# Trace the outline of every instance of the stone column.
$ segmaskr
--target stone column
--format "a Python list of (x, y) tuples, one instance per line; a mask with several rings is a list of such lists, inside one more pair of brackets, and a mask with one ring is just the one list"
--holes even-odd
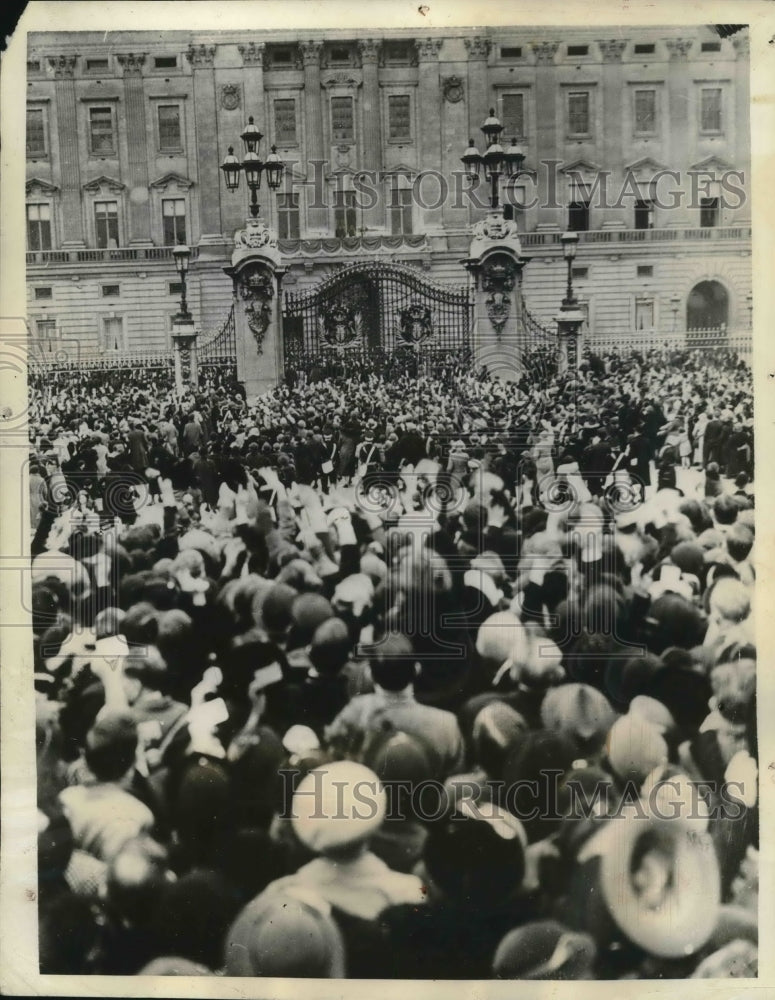
[(198, 382), (197, 342), (197, 331), (193, 320), (189, 317), (177, 316), (173, 318), (172, 335), (174, 355), (174, 366), (176, 390), (179, 396), (191, 389), (197, 390)]
[[(665, 156), (671, 167), (681, 174), (680, 186), (685, 193), (681, 205), (664, 213), (668, 228), (683, 228), (698, 224), (698, 212), (686, 207), (691, 195), (691, 184), (686, 172), (690, 164), (689, 131), (690, 127), (689, 104), (691, 98), (689, 65), (687, 57), (692, 45), (692, 39), (666, 39), (666, 45), (670, 54), (668, 74), (668, 86), (670, 127), (669, 158)], [(660, 193), (670, 186), (676, 186), (674, 179), (668, 178), (659, 187)], [(667, 200), (672, 202), (672, 194)]]
[(308, 187), (307, 202), (307, 217), (309, 230), (324, 234), (329, 232), (331, 215), (329, 206), (330, 194), (325, 183), (325, 176), (330, 170), (324, 146), (323, 115), (328, 113), (328, 108), (323, 107), (321, 91), (320, 66), (321, 41), (310, 40), (301, 44), (304, 72), (305, 138), (304, 156)]
[[(421, 170), (439, 171), (441, 163), (441, 98), (438, 57), (443, 40), (436, 38), (429, 38), (416, 41), (419, 62), (418, 111), (418, 133), (419, 161)], [(438, 181), (428, 178), (416, 187), (417, 194), (425, 204), (439, 207), (421, 207), (424, 231), (430, 235), (442, 234), (441, 192)]]
[[(622, 135), (623, 110), (622, 105), (626, 88), (622, 67), (622, 56), (628, 40), (623, 39), (597, 41), (604, 59), (602, 78), (602, 141), (597, 148), (602, 150), (602, 159), (605, 169), (613, 173), (611, 191), (619, 190), (623, 177), (624, 160), (622, 153), (623, 146)], [(608, 208), (596, 207), (594, 198), (591, 207), (591, 228), (634, 228), (632, 202), (628, 201), (618, 208)], [(608, 200), (615, 201), (615, 197)]]
[(474, 278), (474, 361), (475, 367), (485, 367), (489, 373), (506, 381), (518, 381), (523, 372), (521, 357), (528, 344), (521, 294), (522, 272), (530, 257), (523, 257), (516, 222), (504, 219), (496, 210), (472, 227), (473, 236), (469, 256), (463, 263)]
[(223, 238), (220, 207), (221, 185), (219, 154), (214, 134), (216, 122), (216, 97), (214, 67), (215, 45), (190, 45), (186, 56), (193, 69), (193, 84), (196, 131), (196, 152), (199, 184), (200, 244), (220, 245), (224, 242)]
[[(732, 42), (736, 52), (735, 95), (735, 161), (744, 172), (743, 186), (749, 199), (751, 195), (751, 162), (749, 138), (750, 134), (750, 39), (746, 33), (733, 36)], [(751, 219), (750, 199), (736, 211), (735, 214), (740, 221)]]
[(79, 158), (77, 109), (74, 74), (77, 57), (72, 55), (63, 55), (48, 59), (55, 73), (55, 96), (59, 143), (61, 178), (61, 231), (63, 248), (85, 246), (81, 193)]
[[(384, 183), (379, 182), (378, 173), (382, 166), (383, 158), (380, 95), (378, 76), (378, 64), (381, 41), (374, 39), (361, 39), (358, 43), (362, 66), (363, 105), (362, 155), (361, 163), (364, 169), (377, 175), (374, 182), (379, 194), (377, 204), (370, 210), (364, 209), (362, 216), (364, 225), (369, 228), (383, 228), (386, 219), (385, 204), (387, 193)], [(370, 179), (368, 186), (373, 186)]]
[[(556, 40), (531, 44), (536, 58), (535, 97), (537, 112), (537, 135), (530, 143), (538, 172), (537, 183), (537, 193), (542, 206), (551, 199), (559, 206), (565, 206), (566, 195), (564, 175), (558, 173), (557, 168), (542, 164), (562, 158), (558, 151), (560, 146), (557, 135), (555, 75), (552, 70), (554, 58), (560, 44)], [(565, 228), (564, 207), (553, 208), (548, 205), (537, 210), (537, 230)]]
[[(481, 131), (481, 126), (488, 116), (490, 106), (494, 103), (490, 100), (487, 76), (487, 59), (491, 42), (484, 37), (464, 38), (464, 43), (468, 53), (468, 137), (472, 137), (477, 148), (483, 153), (486, 145), (484, 135)], [(478, 209), (472, 200), (470, 212), (470, 221), (474, 222), (482, 218), (487, 214), (490, 195), (490, 185), (481, 174), (478, 187), (474, 190), (483, 207)], [(501, 142), (506, 138), (504, 133)]]
[(146, 120), (142, 68), (145, 61), (145, 54), (117, 54), (117, 59), (123, 70), (126, 117), (129, 179), (129, 244), (148, 245), (152, 244), (149, 186)]
[(249, 219), (246, 228), (237, 232), (231, 266), (223, 269), (233, 280), (237, 353), (237, 377), (244, 385), (248, 401), (273, 389), (282, 378), (283, 362), (281, 323), (281, 282), (284, 271), (277, 245), (276, 235), (259, 219)]

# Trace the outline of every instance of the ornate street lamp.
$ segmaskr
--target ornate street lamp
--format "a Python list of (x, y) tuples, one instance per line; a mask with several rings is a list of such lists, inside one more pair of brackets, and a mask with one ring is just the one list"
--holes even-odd
[(233, 146), (228, 147), (228, 154), (221, 165), (227, 189), (235, 192), (239, 186), (240, 173), (244, 173), (250, 194), (250, 213), (252, 218), (258, 218), (259, 208), (257, 193), (260, 187), (262, 173), (266, 173), (268, 186), (275, 191), (280, 186), (284, 170), (284, 164), (276, 152), (276, 147), (272, 145), (272, 150), (265, 163), (258, 154), (258, 147), (263, 137), (251, 116), (240, 137), (247, 149), (241, 162), (234, 154)]
[(585, 318), (573, 293), (572, 276), (572, 265), (575, 258), (579, 238), (577, 232), (566, 232), (561, 237), (564, 258), (567, 264), (567, 283), (566, 294), (562, 302), (561, 307), (555, 319), (558, 325), (558, 337), (560, 349), (560, 370), (575, 369), (578, 365), (578, 335)]
[(485, 178), (490, 182), (490, 209), (497, 209), (499, 205), (498, 182), (502, 173), (510, 179), (516, 179), (522, 171), (525, 158), (525, 151), (517, 142), (516, 138), (512, 139), (510, 146), (505, 151), (500, 142), (500, 137), (504, 127), (494, 112), (494, 108), (489, 108), (489, 115), (481, 127), (485, 140), (485, 151), (483, 155), (476, 147), (473, 138), (469, 139), (469, 145), (461, 158), (468, 176), (473, 183), (477, 181), (483, 166)]
[(188, 310), (186, 294), (186, 277), (188, 272), (191, 253), (190, 247), (184, 245), (178, 245), (173, 248), (172, 252), (174, 259), (176, 268), (181, 280), (181, 293), (180, 310), (175, 318), (185, 321), (191, 321), (191, 315)]

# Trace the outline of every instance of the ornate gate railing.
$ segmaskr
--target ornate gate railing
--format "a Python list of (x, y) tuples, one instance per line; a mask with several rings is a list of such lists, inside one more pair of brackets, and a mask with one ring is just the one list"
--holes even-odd
[(285, 292), (283, 311), (284, 364), (286, 377), (327, 377), (373, 366), (385, 371), (396, 365), (430, 371), (449, 363), (451, 356), (459, 366), (471, 364), (472, 304), (468, 288), (453, 287), (430, 280), (411, 266), (382, 262), (345, 265), (324, 282), (309, 291)]
[(201, 369), (220, 368), (229, 369), (236, 366), (236, 335), (234, 309), (233, 304), (221, 329), (212, 337), (199, 346), (197, 354), (198, 367)]

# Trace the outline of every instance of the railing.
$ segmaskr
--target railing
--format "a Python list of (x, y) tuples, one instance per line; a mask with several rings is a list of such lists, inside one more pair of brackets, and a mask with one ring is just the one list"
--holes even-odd
[[(163, 247), (114, 248), (108, 249), (85, 249), (30, 251), (26, 252), (26, 264), (117, 262), (149, 260), (173, 260), (172, 247)], [(199, 247), (191, 247), (191, 259), (197, 259), (199, 252)]]
[(233, 304), (221, 329), (212, 337), (200, 346), (197, 351), (198, 365), (203, 366), (211, 366), (236, 363), (236, 336), (234, 306)]
[(640, 331), (610, 335), (583, 335), (583, 346), (594, 352), (608, 352), (662, 350), (680, 350), (727, 351), (735, 353), (739, 359), (750, 364), (752, 358), (753, 340), (751, 330), (730, 331), (720, 328), (703, 328), (665, 333), (658, 331)]
[(174, 354), (171, 349), (157, 350), (134, 350), (100, 351), (96, 349), (82, 349), (75, 343), (62, 342), (52, 349), (43, 350), (33, 341), (30, 346), (28, 365), (31, 370), (48, 372), (59, 371), (96, 370), (163, 369), (172, 368), (174, 361)]
[[(703, 241), (750, 240), (752, 231), (750, 225), (737, 227), (701, 227), (677, 229), (646, 229), (594, 230), (578, 232), (579, 243), (647, 243), (681, 241)], [(526, 247), (559, 245), (562, 233), (558, 232), (536, 232), (520, 235), (520, 241)]]

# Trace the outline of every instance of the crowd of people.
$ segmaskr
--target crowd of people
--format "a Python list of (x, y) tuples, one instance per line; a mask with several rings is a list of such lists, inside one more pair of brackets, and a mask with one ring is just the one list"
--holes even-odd
[(360, 364), (290, 379), (253, 401), (230, 376), (209, 372), (198, 390), (179, 395), (167, 372), (34, 374), (30, 378), (30, 524), (38, 769), (40, 966), (43, 973), (454, 979), (620, 979), (754, 976), (757, 968), (758, 841), (753, 450), (753, 395), (750, 369), (731, 352), (655, 350), (586, 354), (577, 371), (559, 372), (547, 351), (526, 356), (519, 381), (502, 381), (445, 358), (423, 369)]

